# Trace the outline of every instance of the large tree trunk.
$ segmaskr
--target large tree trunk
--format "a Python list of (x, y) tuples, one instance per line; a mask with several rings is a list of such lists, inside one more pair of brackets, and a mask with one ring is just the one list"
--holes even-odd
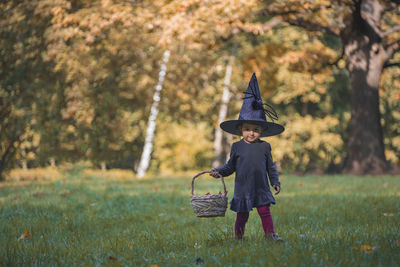
[(387, 172), (387, 162), (385, 158), (384, 149), (383, 137), (379, 107), (379, 84), (380, 78), (383, 68), (385, 52), (381, 39), (374, 28), (367, 21), (372, 18), (376, 21), (380, 21), (380, 8), (378, 0), (367, 1), (371, 6), (365, 7), (360, 3), (356, 8), (351, 23), (342, 34), (342, 40), (344, 47), (344, 51), (347, 61), (347, 68), (350, 78), (351, 112), (351, 116), (349, 128), (348, 151), (348, 156), (344, 172), (358, 175), (363, 174), (378, 174)]

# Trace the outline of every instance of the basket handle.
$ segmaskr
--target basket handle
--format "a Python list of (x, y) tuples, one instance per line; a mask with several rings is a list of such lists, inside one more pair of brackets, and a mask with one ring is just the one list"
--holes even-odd
[[(201, 175), (202, 175), (206, 173), (210, 173), (212, 171), (208, 170), (207, 171), (203, 171), (195, 175), (192, 179), (191, 188), (191, 193), (193, 197), (194, 194), (194, 180)], [(225, 185), (223, 176), (219, 175), (223, 185), (224, 193), (225, 197), (227, 194), (226, 187)]]

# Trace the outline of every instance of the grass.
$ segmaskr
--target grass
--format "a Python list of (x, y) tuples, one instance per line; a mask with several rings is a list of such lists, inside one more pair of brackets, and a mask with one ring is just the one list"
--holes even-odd
[[(95, 176), (84, 176), (78, 172), (71, 172), (56, 180), (0, 183), (0, 266), (168, 266), (266, 266), (270, 265), (287, 266), (398, 266), (400, 262), (400, 177), (306, 176), (302, 177), (283, 175), (281, 179), (283, 189), (272, 209), (276, 230), (286, 241), (277, 245), (263, 239), (261, 223), (256, 211), (251, 212), (244, 241), (233, 240), (234, 212), (228, 210), (224, 218), (196, 218), (190, 205), (190, 177), (155, 177), (141, 180)], [(200, 195), (208, 192), (217, 193), (220, 189), (219, 181), (203, 176), (196, 181), (195, 188)], [(233, 178), (226, 178), (230, 199), (233, 191)]]

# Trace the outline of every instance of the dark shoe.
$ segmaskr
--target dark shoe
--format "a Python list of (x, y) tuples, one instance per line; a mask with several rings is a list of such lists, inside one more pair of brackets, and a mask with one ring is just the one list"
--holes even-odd
[(270, 233), (267, 237), (268, 240), (275, 242), (281, 242), (284, 240), (280, 237), (279, 236), (279, 235), (275, 233)]

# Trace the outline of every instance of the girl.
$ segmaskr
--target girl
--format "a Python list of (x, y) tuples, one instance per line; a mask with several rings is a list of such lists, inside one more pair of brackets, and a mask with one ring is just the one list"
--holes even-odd
[(284, 127), (273, 122), (267, 122), (265, 114), (267, 114), (271, 120), (277, 119), (277, 115), (270, 106), (267, 105), (271, 110), (264, 109), (264, 105), (262, 102), (255, 74), (253, 74), (244, 98), (243, 104), (239, 116), (239, 120), (232, 120), (221, 123), (221, 128), (225, 131), (232, 134), (239, 135), (243, 137), (240, 141), (234, 143), (231, 148), (230, 159), (224, 166), (211, 170), (210, 175), (216, 178), (223, 176), (228, 176), (236, 172), (234, 195), (231, 201), (231, 210), (237, 212), (235, 227), (235, 239), (242, 239), (244, 234), (245, 226), (249, 216), (249, 212), (255, 206), (261, 219), (266, 238), (275, 241), (283, 241), (274, 231), (274, 226), (270, 210), (270, 204), (275, 204), (275, 200), (270, 190), (267, 179), (276, 191), (277, 195), (280, 191), (280, 187), (279, 176), (271, 155), (271, 148), (270, 144), (258, 138), (262, 137), (276, 135), (284, 131)]

